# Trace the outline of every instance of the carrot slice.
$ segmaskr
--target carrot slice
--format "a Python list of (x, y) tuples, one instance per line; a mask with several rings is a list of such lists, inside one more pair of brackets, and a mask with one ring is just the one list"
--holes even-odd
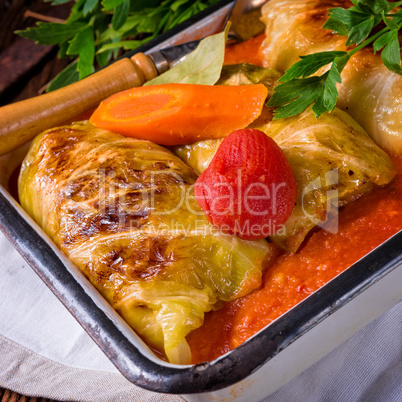
[(261, 84), (237, 86), (215, 86), (184, 84), (166, 84), (134, 88), (113, 95), (102, 102), (92, 115), (89, 120), (95, 126), (128, 136), (148, 140), (164, 145), (176, 145), (196, 142), (201, 140), (224, 137), (233, 131), (247, 126), (259, 116), (268, 93), (266, 87)]

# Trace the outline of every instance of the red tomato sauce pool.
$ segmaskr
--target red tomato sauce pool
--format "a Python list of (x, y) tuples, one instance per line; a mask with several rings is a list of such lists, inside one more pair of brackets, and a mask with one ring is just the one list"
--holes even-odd
[[(204, 325), (190, 334), (187, 338), (193, 353), (193, 364), (212, 360), (233, 349), (301, 301), (393, 235), (402, 229), (402, 157), (392, 157), (398, 170), (398, 176), (388, 186), (377, 189), (344, 207), (339, 213), (339, 230), (335, 235), (320, 229), (312, 234), (296, 254), (285, 253), (279, 256), (272, 266), (264, 274), (262, 287), (246, 296), (225, 304), (223, 309), (206, 314)], [(227, 52), (225, 62), (228, 64), (248, 61), (259, 65), (256, 53), (263, 37), (258, 37), (248, 49), (246, 44), (236, 45)], [(251, 60), (248, 56), (250, 51), (252, 52)]]

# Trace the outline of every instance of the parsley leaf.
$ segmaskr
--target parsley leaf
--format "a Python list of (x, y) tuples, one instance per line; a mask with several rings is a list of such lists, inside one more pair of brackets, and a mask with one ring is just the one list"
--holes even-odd
[[(327, 29), (332, 29), (336, 33), (343, 35), (347, 35), (349, 30), (363, 22), (367, 19), (367, 15), (358, 10), (353, 7), (350, 9), (345, 9), (338, 7), (339, 8), (334, 8), (329, 11), (329, 18), (323, 27)], [(339, 29), (335, 28), (339, 26)]]
[(280, 106), (275, 112), (275, 118), (283, 118), (293, 116), (300, 113), (319, 97), (323, 84), (321, 77), (308, 77), (310, 78), (294, 79), (282, 83), (277, 86), (273, 95), (267, 105), (270, 106)]
[(47, 91), (52, 91), (63, 87), (63, 86), (71, 84), (79, 80), (79, 73), (77, 69), (77, 61), (74, 61), (67, 66), (49, 85), (47, 89)]
[(123, 0), (116, 8), (112, 18), (112, 26), (115, 31), (119, 30), (123, 25), (126, 21), (129, 15), (130, 1), (131, 0)]
[(385, 66), (390, 70), (398, 74), (402, 74), (401, 61), (400, 47), (398, 37), (398, 30), (395, 29), (389, 32), (391, 33), (389, 40), (381, 54), (381, 57)]
[(296, 78), (304, 78), (309, 76), (313, 74), (321, 68), (327, 65), (333, 61), (337, 57), (347, 55), (347, 52), (343, 51), (331, 51), (327, 52), (322, 52), (309, 55), (305, 56), (301, 56), (301, 60), (289, 68), (279, 82), (287, 81)]
[[(331, 111), (335, 106), (338, 92), (335, 84), (341, 82), (340, 73), (336, 62), (337, 56), (332, 54), (333, 61), (329, 70), (320, 76), (304, 78), (294, 78), (287, 81), (283, 82), (276, 87), (273, 95), (267, 105), (270, 106), (280, 106), (275, 112), (275, 118), (281, 118), (293, 116), (301, 112), (313, 103), (312, 109), (317, 117), (326, 111)], [(343, 56), (347, 52), (327, 52), (330, 53), (340, 53), (339, 56)], [(322, 54), (318, 53), (319, 58), (322, 59)], [(316, 55), (312, 55), (311, 59)]]
[(339, 70), (335, 59), (331, 66), (330, 70), (326, 74), (323, 91), (320, 95), (319, 102), (320, 108), (314, 104), (313, 110), (318, 116), (325, 111), (331, 111), (334, 109), (338, 95), (338, 92), (336, 87), (336, 83), (341, 83), (341, 78)]
[(372, 17), (364, 20), (357, 25), (352, 27), (349, 31), (348, 38), (346, 45), (349, 45), (355, 43), (355, 44), (359, 44), (361, 43), (368, 37), (372, 30), (375, 24), (375, 20), (374, 17)]
[(81, 29), (85, 28), (86, 24), (83, 22), (73, 22), (69, 24), (53, 23), (54, 22), (47, 23), (39, 22), (36, 28), (29, 28), (24, 31), (16, 31), (17, 34), (25, 38), (30, 39), (34, 41), (38, 44), (49, 45), (54, 45), (59, 43), (63, 43), (69, 40), (77, 34)]
[(93, 72), (93, 64), (95, 52), (93, 30), (91, 25), (80, 31), (75, 35), (71, 41), (66, 53), (68, 55), (75, 56), (79, 56), (78, 61), (77, 68), (79, 72), (79, 80), (87, 76)]
[(83, 15), (84, 17), (88, 15), (89, 14), (94, 11), (99, 2), (99, 0), (87, 0), (84, 5), (83, 10)]

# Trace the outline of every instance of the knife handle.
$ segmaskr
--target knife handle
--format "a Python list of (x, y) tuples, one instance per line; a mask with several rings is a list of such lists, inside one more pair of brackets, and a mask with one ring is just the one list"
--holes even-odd
[(140, 86), (145, 82), (157, 76), (157, 71), (151, 58), (142, 53), (138, 53), (131, 58), (120, 59), (109, 66), (75, 83), (51, 92), (1, 107), (0, 108), (0, 155), (15, 149), (34, 138), (38, 134), (46, 129), (68, 123), (87, 111), (96, 107), (100, 101), (117, 92), (134, 87)]

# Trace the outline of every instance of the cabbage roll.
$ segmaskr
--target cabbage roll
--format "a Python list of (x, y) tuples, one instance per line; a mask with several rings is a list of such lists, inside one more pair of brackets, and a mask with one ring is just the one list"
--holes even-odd
[[(375, 144), (363, 129), (346, 113), (337, 108), (331, 113), (325, 113), (318, 120), (309, 108), (300, 115), (290, 118), (275, 120), (259, 118), (252, 126), (261, 130), (274, 139), (283, 150), (295, 174), (298, 190), (297, 200), (294, 210), (282, 228), (270, 238), (279, 246), (289, 252), (296, 252), (309, 232), (317, 225), (336, 232), (337, 216), (337, 208), (343, 206), (377, 186), (385, 185), (393, 179), (396, 173), (391, 158)], [(175, 147), (175, 153), (196, 170), (202, 173), (212, 159), (222, 140), (209, 140), (190, 145)]]
[[(338, 85), (339, 92), (338, 107), (347, 112), (365, 129), (378, 145), (392, 153), (402, 154), (402, 76), (390, 71), (383, 65), (380, 52), (374, 55), (372, 49), (366, 48), (357, 53), (347, 64), (341, 75), (343, 84)], [(347, 50), (351, 48), (345, 46), (347, 36), (340, 36), (322, 27), (328, 16), (328, 8), (341, 7), (347, 8), (353, 5), (350, 1), (334, 0), (271, 0), (262, 7), (262, 20), (266, 26), (266, 38), (263, 44), (264, 66), (279, 70), (283, 73), (292, 65), (299, 60), (299, 56), (325, 51), (340, 50)]]
[(370, 135), (381, 147), (394, 154), (402, 155), (402, 76), (388, 70), (384, 65), (379, 54), (374, 55), (371, 49), (364, 49), (352, 58), (342, 74), (342, 83), (339, 87), (338, 107), (348, 112)]
[(35, 139), (23, 164), (19, 180), (20, 203), (57, 245), (85, 274), (99, 291), (148, 345), (164, 354), (170, 362), (183, 364), (191, 362), (191, 353), (185, 338), (190, 331), (202, 325), (204, 314), (222, 303), (244, 295), (260, 286), (262, 271), (274, 255), (274, 247), (266, 241), (243, 241), (233, 236), (221, 234), (210, 225), (194, 197), (193, 185), (198, 175), (188, 166), (166, 149), (150, 142), (126, 137), (96, 128), (84, 122), (45, 131)]
[(328, 9), (336, 7), (349, 7), (353, 4), (347, 0), (270, 0), (262, 7), (261, 11), (262, 15), (261, 19), (266, 26), (265, 33), (266, 36), (262, 45), (261, 51), (264, 59), (264, 66), (278, 70), (283, 73), (296, 62), (300, 60), (299, 56), (325, 51), (340, 50), (349, 50), (345, 45), (346, 41), (346, 37), (334, 34), (329, 30), (322, 28), (328, 17)]

